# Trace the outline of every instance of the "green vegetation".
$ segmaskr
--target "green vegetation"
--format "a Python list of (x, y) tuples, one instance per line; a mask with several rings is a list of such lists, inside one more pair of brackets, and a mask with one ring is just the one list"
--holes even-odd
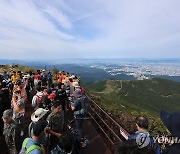
[(31, 72), (36, 73), (36, 69), (35, 69), (31, 67), (20, 65), (16, 64), (18, 65), (1, 65), (0, 68), (0, 73), (3, 73), (5, 69), (7, 72), (16, 71), (21, 71), (25, 74), (31, 71)]
[[(150, 122), (150, 133), (156, 134), (158, 130), (163, 131), (164, 127), (159, 117), (159, 112), (163, 109), (170, 111), (180, 111), (180, 83), (178, 82), (163, 79), (155, 78), (154, 79), (144, 80), (141, 81), (137, 80), (126, 81), (114, 80), (115, 81), (110, 80), (97, 82), (90, 85), (86, 87), (88, 89), (88, 93), (101, 105), (109, 112), (111, 112), (113, 116), (119, 118), (122, 113), (130, 113), (134, 117), (140, 115), (144, 115), (148, 117)], [(121, 119), (121, 123), (123, 123), (123, 119)], [(123, 125), (126, 126), (126, 124)]]

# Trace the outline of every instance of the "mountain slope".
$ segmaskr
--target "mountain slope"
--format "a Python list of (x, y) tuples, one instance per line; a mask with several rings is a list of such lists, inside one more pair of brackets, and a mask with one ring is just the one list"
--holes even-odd
[[(126, 81), (114, 80), (110, 80), (98, 82), (92, 84), (86, 87), (88, 90), (88, 94), (92, 96), (103, 108), (109, 112), (111, 112), (113, 116), (117, 117), (117, 120), (120, 121), (121, 125), (130, 132), (131, 130), (127, 127), (128, 123), (123, 121), (127, 118), (130, 114), (131, 116), (144, 115), (148, 117), (150, 121), (150, 131), (152, 134), (156, 134), (158, 130), (163, 131), (165, 130), (159, 117), (159, 112), (163, 109), (170, 111), (180, 111), (180, 83), (178, 82), (162, 79), (156, 78), (141, 81), (137, 80)], [(129, 126), (133, 124), (130, 121)]]
[(97, 82), (88, 86), (87, 88), (92, 95), (98, 96), (101, 98), (101, 102), (107, 106), (108, 105), (117, 105), (119, 109), (134, 111), (147, 111), (152, 113), (159, 114), (160, 110), (165, 109), (173, 111), (180, 111), (180, 83), (168, 80), (156, 78), (152, 79), (140, 81), (138, 80), (128, 81), (115, 81), (109, 80), (105, 81)]

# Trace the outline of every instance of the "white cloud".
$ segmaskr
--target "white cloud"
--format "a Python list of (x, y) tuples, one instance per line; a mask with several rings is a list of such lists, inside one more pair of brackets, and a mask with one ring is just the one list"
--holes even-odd
[(109, 58), (134, 57), (180, 57), (180, 17), (179, 19), (180, 12), (178, 5), (180, 2), (177, 0), (132, 0), (128, 1), (118, 0), (88, 0), (90, 1), (78, 0), (74, 1), (70, 0), (16, 0), (1, 0), (0, 7), (0, 53), (2, 58), (8, 58), (10, 53), (15, 58), (34, 59), (38, 56), (45, 59), (61, 57), (96, 58), (111, 57)]

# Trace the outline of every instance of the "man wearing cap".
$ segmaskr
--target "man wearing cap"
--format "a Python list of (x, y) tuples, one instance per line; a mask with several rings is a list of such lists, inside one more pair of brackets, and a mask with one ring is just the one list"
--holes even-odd
[(83, 122), (84, 122), (82, 113), (80, 112), (82, 111), (81, 108), (82, 110), (81, 99), (82, 95), (81, 90), (76, 88), (77, 89), (73, 92), (72, 96), (73, 98), (73, 102), (71, 102), (71, 108), (74, 112), (74, 116), (76, 119), (76, 129), (78, 130), (78, 134), (80, 137), (81, 139), (83, 136), (83, 129), (82, 131), (83, 127)]
[(180, 152), (180, 112), (175, 112), (171, 113), (166, 111), (161, 111), (160, 113), (160, 117), (164, 125), (166, 126), (167, 130), (170, 134), (170, 135), (174, 137), (174, 141), (173, 141), (174, 143), (168, 147), (167, 148), (163, 153), (166, 154), (179, 154)]
[(66, 109), (65, 108), (67, 99), (67, 95), (65, 90), (62, 88), (62, 84), (60, 83), (58, 83), (57, 88), (58, 88), (56, 92), (56, 99), (60, 101), (62, 104), (62, 110), (65, 112)]
[(44, 153), (39, 142), (39, 140), (44, 133), (45, 129), (48, 124), (48, 122), (46, 121), (39, 121), (33, 125), (33, 134), (31, 138), (26, 138), (23, 143), (22, 146), (22, 150), (21, 148), (20, 154), (42, 154)]
[(13, 119), (13, 111), (10, 109), (6, 110), (3, 113), (2, 120), (3, 118), (4, 126), (3, 135), (4, 135), (6, 143), (8, 147), (10, 154), (16, 154), (18, 153), (20, 149), (19, 144), (20, 146), (20, 129), (17, 124)]
[(62, 109), (61, 104), (59, 101), (55, 101), (53, 104), (53, 109), (52, 113), (48, 116), (47, 120), (49, 124), (48, 125), (50, 129), (51, 130), (47, 130), (49, 131), (47, 132), (51, 134), (50, 139), (50, 147), (49, 149), (51, 150), (55, 148), (59, 141), (59, 138), (61, 138), (61, 133), (63, 132), (64, 124), (64, 113)]

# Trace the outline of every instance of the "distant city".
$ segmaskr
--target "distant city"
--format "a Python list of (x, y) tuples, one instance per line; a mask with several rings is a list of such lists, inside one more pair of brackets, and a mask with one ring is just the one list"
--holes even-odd
[(180, 77), (180, 63), (167, 64), (163, 63), (135, 63), (131, 64), (121, 64), (116, 66), (99, 64), (97, 65), (92, 65), (89, 67), (94, 68), (102, 69), (111, 75), (114, 76), (121, 74), (131, 75), (135, 77), (136, 78), (140, 79), (145, 78), (149, 78), (152, 76), (167, 76)]

